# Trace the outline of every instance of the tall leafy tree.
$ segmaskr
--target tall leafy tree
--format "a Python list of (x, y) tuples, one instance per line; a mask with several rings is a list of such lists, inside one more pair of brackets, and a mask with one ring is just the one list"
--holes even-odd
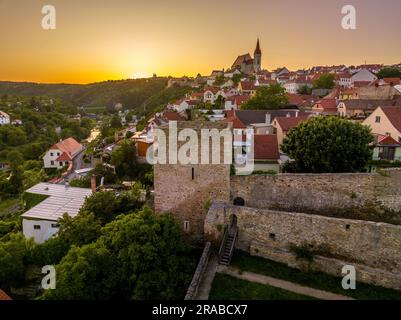
[(290, 130), (281, 147), (282, 151), (295, 161), (291, 165), (293, 171), (300, 172), (322, 173), (349, 172), (356, 172), (364, 170), (372, 154), (369, 144), (373, 139), (369, 128), (359, 123), (355, 123), (348, 120), (335, 117), (317, 117), (301, 123), (299, 126)]
[(394, 67), (384, 67), (378, 72), (377, 76), (379, 79), (388, 78), (401, 78), (401, 69)]
[(254, 97), (253, 97), (242, 106), (242, 109), (249, 109), (253, 110), (266, 109), (277, 109), (287, 104), (288, 102), (288, 97), (285, 90), (281, 85), (277, 83), (278, 84), (272, 84), (268, 86), (261, 86), (257, 91)]
[(322, 74), (318, 79), (314, 81), (314, 87), (318, 89), (333, 89), (335, 85), (334, 79), (335, 79), (333, 74)]
[(137, 212), (126, 215), (121, 215), (114, 221), (105, 226), (102, 231), (103, 235), (94, 243), (79, 247), (73, 247), (56, 267), (57, 275), (57, 289), (45, 292), (44, 299), (83, 299), (87, 300), (98, 299), (175, 299), (182, 298), (191, 278), (195, 263), (188, 255), (189, 249), (183, 240), (178, 226), (172, 215), (155, 215), (148, 207)]

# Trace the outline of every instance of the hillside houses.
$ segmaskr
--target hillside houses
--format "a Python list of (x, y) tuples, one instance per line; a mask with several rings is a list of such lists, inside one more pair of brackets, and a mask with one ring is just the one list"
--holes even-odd
[(80, 152), (84, 150), (84, 147), (73, 138), (69, 138), (59, 142), (55, 144), (48, 150), (43, 158), (44, 166), (46, 168), (53, 168), (60, 169), (66, 166), (70, 166), (75, 158)]

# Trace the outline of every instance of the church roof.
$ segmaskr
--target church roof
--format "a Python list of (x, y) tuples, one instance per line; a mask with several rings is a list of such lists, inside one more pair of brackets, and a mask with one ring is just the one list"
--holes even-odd
[(261, 50), (260, 47), (259, 39), (257, 39), (257, 43), (256, 48), (254, 52), (254, 54), (261, 54)]

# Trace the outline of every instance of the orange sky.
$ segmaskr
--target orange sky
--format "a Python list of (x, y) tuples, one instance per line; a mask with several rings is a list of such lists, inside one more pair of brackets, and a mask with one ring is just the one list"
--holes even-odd
[[(286, 65), (290, 70), (316, 65), (347, 64), (378, 63), (401, 63), (401, 0), (378, 1), (374, 0), (222, 0), (58, 0), (47, 1), (33, 0), (0, 0), (0, 80), (21, 81), (83, 83), (106, 80), (150, 76), (154, 73), (165, 76), (208, 74), (213, 70), (229, 67), (237, 55), (249, 52), (253, 54), (256, 38), (260, 37), (262, 53), (262, 66), (268, 70)], [(57, 9), (57, 30), (47, 32), (41, 28), (41, 6), (52, 3)], [(357, 30), (347, 31), (341, 28), (341, 7), (345, 4), (354, 4), (357, 10)]]

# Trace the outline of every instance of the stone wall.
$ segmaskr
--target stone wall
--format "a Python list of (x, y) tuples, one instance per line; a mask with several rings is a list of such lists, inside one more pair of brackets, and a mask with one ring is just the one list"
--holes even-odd
[[(154, 197), (155, 211), (158, 213), (170, 212), (174, 214), (179, 222), (181, 227), (189, 239), (194, 242), (203, 243), (203, 229), (205, 216), (212, 201), (217, 200), (229, 201), (230, 177), (230, 164), (158, 164), (154, 165), (154, 183), (155, 199)], [(178, 130), (188, 128), (195, 130), (200, 137), (202, 129), (213, 129), (222, 130), (230, 126), (224, 123), (209, 123), (187, 122), (178, 122)], [(223, 139), (221, 139), (220, 154), (222, 160), (224, 157)], [(209, 157), (211, 158), (216, 146), (210, 145)], [(198, 158), (198, 163), (201, 163), (201, 146), (199, 143)], [(168, 128), (163, 127), (167, 136), (170, 134)], [(179, 149), (185, 142), (178, 142)]]
[(307, 265), (309, 269), (323, 271), (340, 277), (342, 266), (348, 264), (356, 266), (358, 280), (392, 288), (401, 289), (401, 226), (357, 220), (333, 218), (317, 215), (233, 206), (218, 202), (212, 205), (205, 219), (205, 234), (207, 239), (217, 245), (221, 242), (223, 226), (228, 223), (232, 215), (237, 216), (238, 234), (237, 248), (247, 251), (254, 255), (260, 256), (299, 268), (305, 268), (305, 261), (296, 259), (291, 247), (307, 246), (314, 257), (313, 262)]
[(385, 170), (380, 174), (353, 173), (345, 174), (289, 174), (267, 175), (232, 176), (230, 182), (231, 200), (237, 197), (243, 198), (246, 206), (250, 207), (299, 212), (312, 213), (335, 217), (367, 220), (401, 224), (401, 170), (397, 169)]
[(198, 264), (191, 282), (189, 286), (184, 300), (195, 300), (197, 296), (199, 287), (206, 270), (211, 252), (211, 244), (210, 242), (206, 242), (204, 249)]

